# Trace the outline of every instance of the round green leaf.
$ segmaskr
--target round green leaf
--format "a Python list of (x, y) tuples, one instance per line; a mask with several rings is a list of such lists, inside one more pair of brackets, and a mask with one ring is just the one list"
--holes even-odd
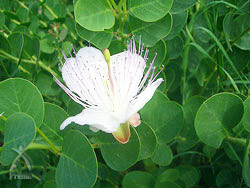
[(154, 187), (155, 188), (182, 188), (177, 184), (176, 183), (169, 181), (165, 181), (167, 182), (157, 182)]
[(174, 38), (174, 37), (178, 35), (178, 34), (185, 25), (187, 20), (188, 15), (187, 11), (183, 11), (185, 12), (181, 12), (176, 14), (172, 14), (173, 23), (172, 26), (170, 33), (163, 39), (167, 40), (170, 40)]
[(144, 122), (142, 122), (141, 125), (136, 128), (136, 130), (139, 136), (141, 142), (141, 146), (140, 159), (145, 159), (151, 157), (154, 152), (156, 148), (157, 141), (156, 136), (154, 132), (151, 127)]
[(190, 165), (181, 165), (177, 167), (178, 170), (180, 174), (180, 178), (185, 184), (188, 188), (191, 187), (195, 187), (195, 186), (198, 182), (200, 178), (200, 175), (198, 169)]
[(166, 170), (157, 177), (157, 182), (164, 182), (169, 181), (174, 182), (179, 179), (180, 174), (178, 170), (176, 169), (168, 169)]
[(109, 47), (110, 53), (112, 55), (125, 51), (123, 50), (126, 49), (126, 47), (122, 41), (116, 40), (112, 40), (112, 41)]
[(0, 113), (4, 112), (4, 115), (7, 117), (16, 112), (23, 112), (28, 114), (33, 118), (36, 123), (36, 127), (41, 125), (43, 119), (44, 109), (43, 99), (39, 91), (35, 86), (34, 84), (27, 80), (26, 80), (19, 78), (11, 78), (4, 81), (0, 82)]
[(166, 101), (164, 102), (152, 104), (151, 102), (147, 104), (146, 105), (140, 112), (143, 120), (151, 126), (151, 127), (155, 132), (158, 139), (159, 143), (167, 143), (171, 141), (181, 130), (183, 126), (183, 110), (181, 106), (178, 103), (170, 101)]
[[(227, 37), (230, 42), (236, 40), (235, 43), (236, 46), (243, 50), (250, 50), (250, 32), (249, 30), (250, 24), (249, 22), (250, 16), (247, 12), (247, 14), (241, 14), (237, 16), (235, 14), (229, 13), (231, 14), (227, 14), (224, 18), (223, 25), (223, 29)], [(243, 35), (241, 35), (245, 32), (247, 32)]]
[(154, 179), (152, 175), (150, 173), (141, 171), (133, 171), (128, 173), (127, 173), (123, 179), (122, 183), (122, 187), (125, 188), (136, 188), (140, 187), (147, 188), (152, 188), (154, 184)]
[(109, 29), (114, 26), (115, 21), (114, 14), (113, 16), (112, 10), (109, 6), (106, 0), (95, 0), (97, 1), (89, 0), (78, 0), (75, 5), (74, 9), (75, 17), (76, 22), (80, 24), (83, 27), (91, 31), (102, 31), (105, 29)]
[(55, 180), (48, 180), (50, 181), (46, 181), (43, 186), (43, 188), (57, 188), (57, 185)]
[(136, 17), (146, 22), (154, 22), (164, 17), (169, 11), (172, 5), (173, 1), (174, 0), (129, 0), (129, 9), (132, 14)]
[(55, 81), (54, 81), (52, 76), (44, 71), (41, 71), (37, 76), (37, 78), (35, 82), (35, 84), (40, 91), (42, 95), (46, 95), (53, 96), (57, 95), (61, 92), (61, 88), (57, 85)]
[(41, 47), (41, 51), (48, 54), (52, 54), (55, 50), (54, 44), (53, 43), (51, 39), (49, 38), (51, 37), (47, 37), (43, 38), (40, 42)]
[(18, 112), (19, 113), (15, 113), (8, 117), (8, 118), (5, 124), (4, 141), (3, 149), (1, 155), (1, 160), (3, 165), (11, 165), (11, 164), (19, 154), (20, 153), (18, 152), (23, 153), (24, 151), (33, 140), (35, 137), (35, 123), (33, 119), (33, 118), (26, 114)]
[(119, 171), (123, 171), (130, 167), (137, 162), (138, 158), (139, 158), (140, 148), (140, 143), (139, 138), (134, 128), (130, 127), (131, 134), (130, 139), (128, 143), (124, 144), (119, 143), (112, 135), (113, 134), (108, 134), (104, 133), (100, 136), (98, 138), (102, 155), (108, 166), (114, 170)]
[(149, 48), (148, 60), (146, 61), (148, 62), (146, 66), (149, 67), (150, 65), (150, 64), (156, 55), (156, 57), (154, 62), (154, 66), (156, 67), (156, 70), (161, 68), (162, 65), (166, 57), (167, 51), (167, 49), (165, 41), (161, 40), (159, 41), (151, 48)]
[(235, 179), (235, 175), (234, 173), (236, 172), (233, 172), (228, 169), (223, 169), (217, 174), (216, 179), (216, 185), (219, 187), (230, 187), (230, 185), (233, 185), (235, 181), (237, 181), (236, 177)]
[(165, 144), (158, 144), (156, 148), (156, 150), (153, 155), (152, 157), (152, 161), (157, 164), (161, 166), (166, 166), (170, 164), (171, 164), (171, 163), (173, 159), (173, 155), (171, 150), (170, 147)]
[(118, 172), (111, 169), (106, 165), (103, 164), (99, 162), (98, 165), (98, 178), (103, 181), (113, 182), (111, 183), (116, 184), (120, 184), (122, 177), (122, 175)]
[(195, 120), (195, 126), (196, 132), (201, 141), (210, 146), (215, 148), (219, 148), (224, 138), (231, 132), (231, 128), (239, 123), (242, 117), (243, 113), (243, 104), (241, 98), (233, 94), (224, 92), (226, 93), (220, 93), (213, 96), (206, 100), (201, 106), (197, 113)]
[[(47, 137), (56, 145), (61, 145), (63, 140), (62, 133), (62, 131), (60, 131), (60, 126), (63, 121), (67, 118), (68, 118), (68, 114), (60, 107), (54, 104), (49, 103), (45, 102), (45, 109), (44, 120), (40, 128)], [(44, 140), (40, 135), (36, 138), (36, 142), (44, 142)]]
[(105, 48), (108, 48), (110, 44), (113, 37), (113, 32), (112, 30), (98, 31), (91, 31), (86, 29), (82, 27), (78, 24), (76, 24), (76, 30), (78, 35), (82, 38), (87, 41), (89, 41), (93, 44), (98, 48), (102, 50)]
[(180, 0), (174, 0), (173, 7), (172, 5), (171, 13), (179, 13), (184, 11), (195, 4), (197, 1), (198, 0), (184, 0), (186, 1)]
[(244, 102), (244, 114), (242, 122), (245, 128), (249, 133), (250, 131), (250, 97), (248, 97)]
[(130, 18), (130, 22), (129, 22), (132, 34), (134, 34), (136, 42), (139, 42), (140, 35), (141, 37), (142, 41), (146, 46), (151, 47), (155, 45), (159, 40), (167, 36), (171, 29), (172, 25), (172, 16), (169, 14), (168, 14), (163, 18), (161, 19), (156, 22), (144, 22), (136, 18), (131, 16)]
[(59, 188), (89, 188), (93, 186), (96, 180), (97, 176), (97, 160), (94, 151), (85, 135), (78, 131), (73, 130), (66, 133), (64, 138), (61, 156), (56, 170), (56, 182)]
[(168, 56), (166, 56), (170, 59), (173, 59), (178, 57), (182, 54), (183, 46), (184, 45), (183, 42), (182, 38), (178, 36), (172, 39), (167, 41), (166, 43), (168, 52)]
[(189, 149), (193, 147), (199, 141), (195, 131), (194, 122), (195, 117), (198, 110), (203, 102), (206, 99), (200, 96), (193, 96), (186, 102), (185, 103), (183, 107), (184, 111), (184, 117), (185, 121), (184, 126), (180, 134), (181, 136), (185, 138), (185, 140), (183, 141), (179, 141), (178, 143), (178, 147), (177, 147), (179, 151), (184, 151)]

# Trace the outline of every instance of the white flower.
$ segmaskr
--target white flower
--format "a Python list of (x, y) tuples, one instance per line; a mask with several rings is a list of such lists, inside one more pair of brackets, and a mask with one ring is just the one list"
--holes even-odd
[(65, 62), (62, 67), (62, 77), (67, 86), (64, 86), (56, 77), (55, 79), (59, 86), (76, 102), (84, 107), (83, 111), (79, 114), (75, 116), (67, 118), (60, 127), (61, 131), (63, 129), (72, 122), (74, 122), (80, 125), (90, 125), (90, 129), (94, 131), (102, 130), (107, 133), (113, 133), (114, 136), (119, 142), (124, 143), (128, 142), (130, 134), (129, 127), (129, 122), (134, 126), (138, 126), (140, 123), (140, 115), (137, 113), (152, 97), (157, 88), (163, 80), (162, 78), (155, 80), (159, 73), (154, 75), (155, 68), (153, 67), (154, 59), (145, 74), (144, 73), (146, 65), (148, 50), (145, 51), (144, 57), (142, 57), (143, 49), (143, 45), (140, 46), (137, 53), (134, 38), (128, 44), (128, 50), (112, 56), (110, 57), (104, 56), (101, 51), (93, 47), (85, 47), (81, 49), (75, 54), (75, 58), (67, 58), (64, 54)]

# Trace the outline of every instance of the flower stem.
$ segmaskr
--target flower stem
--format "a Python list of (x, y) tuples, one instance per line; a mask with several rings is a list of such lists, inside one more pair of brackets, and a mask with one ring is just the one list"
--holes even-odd
[[(51, 140), (49, 140), (49, 138), (37, 127), (36, 126), (36, 130), (41, 137), (48, 143), (51, 148), (51, 151), (55, 153), (57, 155), (59, 155), (59, 151), (57, 147), (56, 149), (56, 145), (55, 147)], [(45, 149), (44, 147), (43, 149)]]

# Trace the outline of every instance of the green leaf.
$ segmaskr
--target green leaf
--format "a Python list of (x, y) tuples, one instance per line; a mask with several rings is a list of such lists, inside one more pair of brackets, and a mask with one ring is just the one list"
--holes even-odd
[(87, 138), (82, 133), (78, 131), (73, 130), (66, 133), (63, 142), (63, 146), (61, 155), (56, 171), (56, 182), (59, 188), (88, 188), (93, 186), (96, 180), (97, 176), (97, 160), (94, 151), (89, 142)]
[(105, 181), (112, 182), (114, 184), (120, 184), (122, 177), (122, 175), (118, 172), (111, 169), (106, 165), (103, 164), (99, 162), (98, 165), (98, 178), (103, 181), (103, 180)]
[(36, 132), (35, 131), (35, 123), (33, 119), (33, 118), (26, 114), (22, 113), (18, 112), (20, 113), (15, 113), (8, 117), (8, 118), (5, 124), (4, 141), (3, 149), (1, 155), (1, 160), (3, 165), (11, 165), (11, 164), (16, 158), (20, 154), (17, 152), (23, 153), (28, 146), (33, 140), (35, 137)]
[(170, 101), (164, 101), (166, 102), (156, 103), (153, 104), (151, 103), (146, 104), (144, 108), (140, 111), (142, 119), (142, 120), (149, 124), (149, 125), (155, 132), (159, 143), (168, 143), (173, 140), (174, 137), (179, 133), (182, 128), (183, 124), (183, 111), (182, 107), (178, 104), (174, 102)]
[(243, 124), (245, 128), (249, 133), (250, 131), (250, 120), (249, 122), (250, 118), (250, 97), (248, 97), (244, 102), (244, 115), (242, 121)]
[(163, 64), (167, 54), (167, 49), (166, 42), (162, 40), (161, 40), (157, 42), (153, 47), (149, 48), (148, 60), (146, 61), (149, 62), (145, 65), (148, 67), (150, 66), (150, 64), (156, 55), (156, 57), (154, 63), (155, 68), (156, 66), (156, 71), (161, 68), (162, 64)]
[(152, 188), (154, 184), (154, 179), (152, 175), (150, 173), (141, 171), (134, 171), (127, 173), (124, 177), (122, 183), (122, 187), (125, 188), (137, 188), (141, 187), (146, 188)]
[(44, 108), (43, 99), (38, 89), (30, 81), (19, 78), (11, 78), (0, 82), (0, 111), (3, 112), (6, 117), (8, 117), (12, 114), (16, 112), (21, 112), (29, 114), (35, 120), (36, 124), (36, 126), (40, 126), (42, 122), (44, 113)]
[(5, 16), (3, 12), (1, 12), (0, 15), (0, 28), (3, 29), (5, 24)]
[(52, 54), (55, 50), (55, 48), (51, 39), (49, 38), (51, 37), (46, 37), (44, 38), (40, 41), (40, 43), (41, 51), (48, 54)]
[(224, 18), (223, 25), (223, 29), (226, 35), (226, 37), (229, 41), (230, 42), (234, 42), (234, 44), (238, 47), (243, 50), (250, 50), (250, 25), (249, 21), (250, 17), (248, 13), (246, 14), (241, 14), (237, 16), (234, 15), (236, 14), (229, 13), (231, 14), (227, 14)]
[(166, 166), (170, 165), (173, 159), (173, 155), (170, 147), (165, 144), (158, 144), (154, 153), (152, 157), (152, 161), (157, 164), (161, 166)]
[(167, 36), (171, 29), (172, 25), (172, 17), (170, 14), (166, 14), (168, 15), (161, 19), (156, 22), (144, 22), (138, 19), (131, 16), (130, 18), (130, 22), (129, 22), (132, 34), (134, 34), (136, 42), (139, 42), (140, 35), (141, 37), (142, 41), (146, 46), (151, 47), (155, 45), (159, 40)]
[(200, 96), (194, 96), (185, 102), (185, 103), (183, 107), (184, 111), (184, 115), (185, 123), (180, 135), (186, 139), (183, 141), (180, 140), (177, 147), (179, 151), (184, 151), (189, 149), (193, 147), (199, 141), (195, 131), (194, 122), (196, 114), (202, 103), (204, 102), (205, 98), (204, 98)]
[(181, 37), (178, 36), (174, 38), (170, 40), (169, 39), (166, 43), (168, 52), (168, 58), (170, 59), (174, 59), (178, 57), (182, 54), (184, 43), (183, 45), (183, 41)]
[(55, 180), (49, 180), (51, 181), (46, 181), (43, 186), (43, 188), (57, 188), (57, 185)]
[(17, 57), (18, 57), (19, 61), (18, 59), (18, 65), (20, 64), (22, 56), (24, 43), (24, 37), (22, 33), (14, 33), (12, 34), (8, 37), (8, 40), (11, 45), (12, 43), (11, 50), (13, 55)]
[(177, 169), (168, 169), (166, 170), (160, 174), (157, 178), (157, 183), (160, 182), (164, 182), (169, 181), (174, 182), (178, 180), (180, 176), (181, 175)]
[[(61, 135), (62, 131), (60, 131), (60, 126), (63, 121), (67, 118), (68, 118), (68, 114), (60, 107), (54, 104), (49, 103), (45, 102), (45, 110), (44, 119), (42, 124), (40, 128), (45, 135), (56, 145), (61, 145), (63, 140), (62, 133)], [(36, 138), (36, 142), (39, 142), (44, 141), (42, 137), (38, 136), (38, 138)]]
[(66, 37), (68, 33), (68, 29), (66, 28), (65, 28), (62, 30), (61, 31), (59, 35), (60, 41), (64, 41), (64, 40)]
[(242, 118), (243, 112), (243, 105), (242, 101), (239, 97), (235, 95), (230, 93), (224, 92), (225, 93), (220, 93), (213, 96), (206, 100), (201, 106), (197, 113), (195, 120), (195, 126), (196, 132), (201, 141), (210, 146), (215, 148), (219, 148), (224, 138), (228, 136), (231, 132), (231, 128), (238, 124)]
[(184, 11), (195, 4), (197, 1), (198, 0), (184, 0), (186, 1), (180, 0), (174, 0), (174, 1), (173, 5), (171, 9), (171, 13), (179, 13)]
[(113, 33), (112, 29), (103, 31), (91, 31), (86, 29), (82, 27), (78, 24), (76, 24), (76, 30), (78, 35), (82, 38), (87, 41), (89, 41), (93, 44), (98, 48), (102, 50), (105, 48), (108, 48), (110, 44), (113, 37)]
[(154, 152), (156, 148), (157, 140), (156, 136), (154, 132), (150, 126), (144, 122), (142, 122), (141, 125), (136, 128), (136, 130), (139, 136), (139, 138), (141, 142), (141, 146), (140, 159), (145, 159), (151, 157)]
[(61, 89), (56, 83), (53, 79), (52, 75), (47, 73), (48, 72), (42, 71), (39, 74), (38, 72), (37, 78), (35, 82), (35, 84), (40, 91), (42, 95), (51, 96), (53, 96), (58, 95), (61, 91)]
[(173, 23), (172, 26), (170, 33), (163, 39), (165, 40), (170, 40), (172, 39), (180, 33), (180, 32), (185, 25), (187, 20), (188, 15), (187, 11), (183, 11), (185, 12), (181, 12), (177, 14), (172, 14)]
[(234, 184), (237, 180), (234, 174), (235, 173), (228, 169), (222, 169), (218, 174), (216, 177), (216, 185), (219, 187), (229, 187)]
[(173, 3), (173, 0), (129, 0), (129, 11), (136, 17), (146, 22), (154, 22), (164, 17), (169, 11)]
[(66, 6), (62, 1), (52, 0), (46, 0), (46, 4), (45, 7), (50, 7), (48, 8), (50, 9), (46, 8), (44, 11), (44, 14), (51, 20), (57, 19), (59, 18), (63, 18), (65, 17), (67, 13)]
[(119, 143), (114, 137), (110, 134), (103, 133), (97, 138), (99, 142), (97, 143), (100, 145), (101, 153), (104, 159), (108, 166), (114, 170), (119, 171), (123, 171), (130, 167), (136, 163), (139, 157), (140, 151), (140, 141), (138, 136), (134, 128), (132, 127), (130, 128), (131, 134), (130, 139), (128, 143), (124, 144)]
[(248, 187), (250, 186), (250, 166), (249, 155), (250, 143), (250, 139), (248, 139), (246, 143), (244, 154), (243, 166), (242, 171), (242, 175), (245, 182)]
[(98, 0), (94, 1), (90, 0), (78, 0), (75, 5), (74, 9), (75, 17), (76, 22), (80, 24), (83, 27), (91, 31), (104, 31), (104, 29), (109, 29), (114, 26), (115, 21), (114, 14), (113, 16), (112, 10), (109, 6), (106, 0)]
[(184, 182), (187, 187), (187, 188), (191, 187), (195, 187), (195, 186), (198, 182), (200, 178), (199, 172), (198, 169), (193, 166), (189, 165), (181, 165), (177, 167), (178, 170), (180, 174), (180, 179)]
[(169, 181), (165, 181), (167, 182), (157, 182), (154, 187), (155, 188), (182, 188), (177, 184), (176, 183)]
[(109, 48), (110, 54), (112, 55), (125, 51), (123, 50), (127, 48), (122, 41), (117, 40), (113, 40), (110, 45)]
[(11, 47), (9, 41), (1, 35), (0, 36), (0, 49), (5, 51), (6, 52), (10, 53), (11, 51)]

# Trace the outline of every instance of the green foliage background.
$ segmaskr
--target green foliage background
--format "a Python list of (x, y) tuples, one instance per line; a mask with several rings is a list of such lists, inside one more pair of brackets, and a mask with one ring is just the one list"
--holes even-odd
[[(244, 0), (91, 0), (14, 0), (0, 0), (0, 113), (4, 113), (0, 120), (0, 188), (18, 187), (31, 188), (87, 188), (91, 187), (98, 188), (137, 188), (142, 187), (146, 188), (233, 187), (250, 187), (250, 163), (249, 158), (250, 142), (250, 100), (249, 96), (250, 72), (250, 0)], [(68, 117), (80, 112), (83, 108), (75, 103), (58, 87), (50, 73), (61, 79), (58, 67), (58, 57), (62, 58), (61, 49), (68, 55), (74, 45), (77, 51), (89, 43), (101, 50), (108, 47), (112, 55), (121, 52), (126, 48), (126, 42), (134, 35), (137, 44), (141, 36), (143, 45), (149, 48), (149, 63), (157, 53), (155, 64), (158, 70), (164, 65), (164, 69), (159, 76), (165, 80), (152, 99), (140, 112), (142, 123), (137, 129), (131, 128), (131, 138), (127, 144), (120, 144), (109, 134), (101, 132), (94, 133), (85, 126), (72, 124), (64, 131), (59, 130), (60, 124)], [(10, 173), (29, 174), (31, 179), (17, 178), (10, 180)], [(28, 168), (27, 164), (22, 158), (25, 154), (32, 163), (32, 170)], [(13, 169), (12, 164), (17, 165)]]

